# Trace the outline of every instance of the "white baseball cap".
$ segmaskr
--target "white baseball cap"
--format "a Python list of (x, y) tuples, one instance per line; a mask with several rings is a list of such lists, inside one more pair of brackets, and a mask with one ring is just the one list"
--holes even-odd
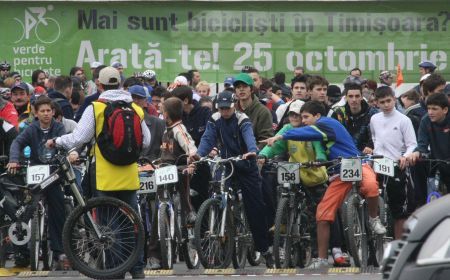
[(109, 66), (102, 69), (99, 73), (99, 77), (98, 79), (101, 84), (106, 85), (117, 85), (119, 84), (121, 80), (119, 71), (118, 70), (114, 68)]
[(97, 67), (102, 65), (100, 62), (96, 61), (90, 63), (90, 68), (97, 68)]
[(304, 102), (300, 100), (296, 100), (292, 102), (289, 107), (289, 112), (293, 112), (297, 114), (300, 114), (300, 111), (302, 107), (305, 102)]

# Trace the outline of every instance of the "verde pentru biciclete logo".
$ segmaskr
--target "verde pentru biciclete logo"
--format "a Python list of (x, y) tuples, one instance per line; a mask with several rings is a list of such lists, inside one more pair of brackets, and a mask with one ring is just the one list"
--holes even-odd
[(48, 11), (52, 11), (54, 9), (53, 5), (49, 5), (46, 7), (31, 7), (25, 8), (24, 12), (24, 16), (23, 20), (18, 18), (14, 18), (15, 22), (16, 20), (22, 28), (22, 33), (18, 33), (22, 35), (14, 43), (18, 43), (25, 39), (26, 40), (34, 38), (33, 36), (42, 43), (49, 44), (53, 43), (59, 39), (61, 33), (61, 29), (59, 23), (53, 18), (45, 16)]

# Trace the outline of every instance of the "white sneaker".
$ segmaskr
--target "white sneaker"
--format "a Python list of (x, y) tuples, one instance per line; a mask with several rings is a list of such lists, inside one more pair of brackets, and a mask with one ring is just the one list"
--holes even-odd
[(306, 268), (309, 269), (315, 269), (328, 268), (329, 266), (328, 260), (326, 259), (317, 258), (313, 258), (311, 264)]
[(386, 229), (382, 224), (379, 217), (378, 216), (374, 218), (369, 217), (369, 224), (372, 231), (376, 233), (375, 234), (379, 235), (383, 235), (386, 233)]

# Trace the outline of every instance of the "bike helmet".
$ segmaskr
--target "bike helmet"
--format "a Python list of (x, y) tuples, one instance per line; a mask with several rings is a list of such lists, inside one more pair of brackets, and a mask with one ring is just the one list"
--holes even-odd
[(152, 79), (156, 79), (156, 73), (152, 70), (147, 70), (143, 72), (142, 75), (143, 78), (151, 80)]
[(0, 63), (0, 70), (8, 70), (8, 72), (11, 68), (11, 65), (6, 61), (4, 61)]
[(390, 71), (384, 70), (386, 71), (382, 71), (379, 76), (380, 81), (382, 81), (386, 79), (391, 78), (393, 77), (392, 73)]

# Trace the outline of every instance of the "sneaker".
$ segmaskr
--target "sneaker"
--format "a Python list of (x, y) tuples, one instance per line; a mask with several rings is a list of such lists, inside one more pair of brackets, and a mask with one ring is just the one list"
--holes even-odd
[(132, 278), (133, 279), (143, 279), (145, 278), (145, 274), (143, 269), (140, 270), (131, 272), (130, 271)]
[(72, 270), (71, 264), (69, 260), (65, 254), (60, 254), (57, 261), (55, 261), (55, 270), (58, 271), (65, 271)]
[(372, 231), (376, 233), (375, 234), (379, 235), (383, 235), (386, 233), (386, 229), (382, 224), (379, 217), (378, 216), (374, 218), (369, 217), (369, 224)]
[(312, 270), (324, 268), (328, 268), (329, 267), (328, 260), (319, 258), (313, 258), (311, 264), (306, 268)]
[(274, 261), (272, 253), (269, 250), (264, 253), (262, 253), (263, 258), (264, 257), (267, 269), (268, 268), (274, 268)]
[(194, 225), (197, 219), (197, 215), (196, 215), (195, 211), (192, 211), (188, 213), (187, 218), (187, 224), (190, 225)]
[(333, 266), (336, 267), (346, 267), (350, 266), (350, 262), (348, 258), (347, 260), (344, 255), (344, 254), (340, 248), (333, 248), (332, 251), (332, 255), (334, 262)]
[(151, 270), (156, 270), (161, 269), (161, 267), (160, 260), (154, 257), (150, 257), (149, 260), (149, 265)]

